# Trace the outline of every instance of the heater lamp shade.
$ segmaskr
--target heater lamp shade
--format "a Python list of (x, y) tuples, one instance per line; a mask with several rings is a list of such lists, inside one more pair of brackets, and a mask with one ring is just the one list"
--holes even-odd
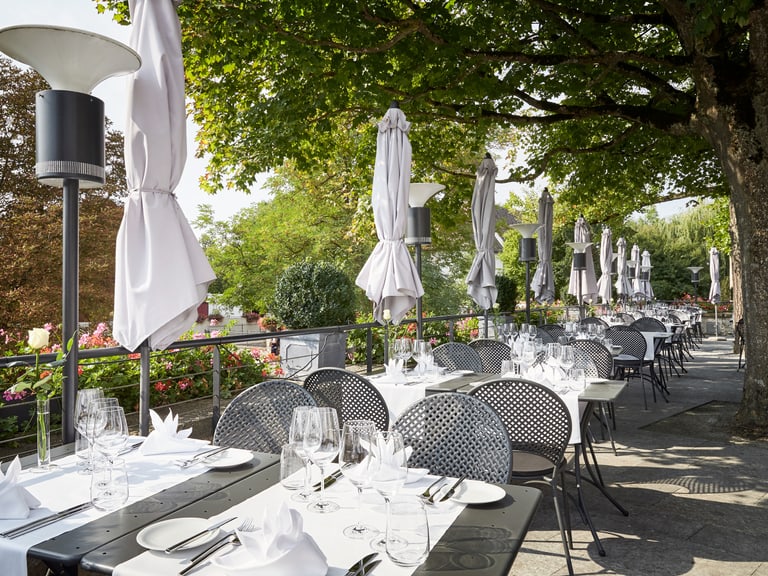
[(432, 196), (445, 189), (445, 185), (434, 183), (414, 183), (410, 183), (408, 202), (410, 207), (424, 207), (425, 204)]
[(30, 66), (43, 76), (53, 89), (89, 93), (102, 81), (111, 77), (134, 72), (140, 67), (141, 61), (139, 55), (131, 48), (112, 39), (92, 32), (56, 26), (30, 25), (6, 27), (0, 31), (0, 51), (12, 58)]

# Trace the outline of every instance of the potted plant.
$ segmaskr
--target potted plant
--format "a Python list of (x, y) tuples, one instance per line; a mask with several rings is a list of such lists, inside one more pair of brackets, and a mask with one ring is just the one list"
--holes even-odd
[[(354, 284), (342, 270), (330, 263), (304, 261), (287, 268), (277, 280), (272, 310), (279, 320), (289, 329), (304, 329), (351, 324), (355, 319), (355, 303)], [(288, 374), (310, 371), (320, 367), (344, 367), (346, 356), (346, 332), (299, 335), (281, 338), (280, 351), (284, 371)]]

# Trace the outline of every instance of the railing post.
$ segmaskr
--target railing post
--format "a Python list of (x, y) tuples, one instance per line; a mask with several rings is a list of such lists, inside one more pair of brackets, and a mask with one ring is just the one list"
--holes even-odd
[(366, 331), (366, 364), (367, 372), (369, 375), (372, 371), (373, 361), (373, 337), (372, 328), (369, 327)]
[(218, 345), (213, 347), (212, 378), (212, 431), (214, 431), (220, 417), (221, 371), (221, 357), (220, 348)]
[(149, 432), (149, 424), (150, 420), (149, 416), (150, 402), (150, 347), (146, 339), (140, 346), (140, 378), (139, 401), (139, 431), (142, 436), (147, 436)]

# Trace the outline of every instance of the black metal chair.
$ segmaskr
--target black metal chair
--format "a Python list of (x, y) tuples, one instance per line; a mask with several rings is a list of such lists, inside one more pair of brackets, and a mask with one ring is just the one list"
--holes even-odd
[(481, 358), (483, 373), (497, 374), (501, 372), (502, 362), (505, 360), (511, 360), (511, 349), (509, 345), (503, 342), (491, 339), (477, 339), (470, 342), (469, 346), (475, 350)]
[[(622, 347), (622, 352), (614, 358), (614, 366), (616, 370), (616, 376), (628, 380), (631, 376), (636, 375), (640, 378), (643, 391), (644, 407), (647, 411), (647, 402), (645, 384), (647, 379), (651, 384), (654, 402), (656, 401), (656, 381), (653, 374), (654, 360), (645, 360), (647, 344), (645, 337), (637, 329), (626, 326), (614, 326), (606, 331), (605, 336), (611, 339), (613, 343)], [(648, 368), (647, 376), (644, 368)]]
[(481, 400), (462, 393), (448, 392), (427, 396), (408, 407), (396, 420), (393, 429), (402, 433), (405, 444), (413, 449), (408, 462), (410, 466), (429, 469), (431, 474), (457, 477), (463, 475), (470, 479), (507, 484), (510, 476), (511, 452), (510, 443), (505, 426), (495, 411)]
[(304, 387), (314, 398), (318, 406), (324, 406), (336, 408), (339, 418), (340, 425), (350, 420), (365, 419), (374, 421), (378, 429), (384, 431), (389, 430), (389, 410), (385, 401), (380, 392), (364, 377), (350, 371), (338, 368), (320, 368), (307, 375), (304, 382)]
[(609, 324), (602, 319), (597, 317), (585, 317), (581, 322), (582, 326), (583, 325), (593, 324), (607, 328)]
[[(554, 506), (568, 568), (569, 574), (574, 574), (566, 531), (566, 525), (570, 537), (570, 523), (566, 498), (564, 473), (567, 463), (565, 456), (573, 425), (568, 408), (557, 394), (543, 385), (523, 379), (503, 379), (485, 383), (471, 390), (469, 396), (485, 401), (498, 415), (506, 428), (512, 448), (511, 478), (525, 482), (542, 481), (548, 483), (552, 490)], [(558, 487), (560, 488), (563, 509), (561, 513), (558, 497)]]
[[(614, 372), (614, 362), (612, 353), (600, 342), (593, 340), (586, 340), (582, 339), (572, 341), (571, 344), (576, 350), (589, 356), (596, 370), (596, 377), (600, 378), (609, 379), (613, 378)], [(612, 403), (606, 402), (601, 402), (599, 406), (600, 412), (598, 416), (601, 426), (601, 430), (607, 431), (614, 454), (616, 454), (615, 442), (611, 431), (616, 429), (615, 416), (615, 411)], [(608, 423), (610, 418), (611, 424)]]
[[(564, 327), (558, 324), (545, 324), (538, 327), (538, 333), (540, 337), (546, 334), (551, 337), (551, 341), (557, 343), (559, 338), (565, 335), (565, 331)], [(547, 343), (546, 341), (543, 343)]]
[(293, 410), (296, 406), (315, 406), (316, 402), (310, 393), (301, 386), (286, 380), (268, 380), (249, 387), (234, 398), (223, 412), (216, 426), (213, 437), (213, 445), (247, 449), (260, 452), (279, 454), (283, 445), (287, 443)]
[(483, 372), (482, 360), (477, 351), (467, 344), (456, 342), (449, 342), (438, 346), (433, 349), (433, 355), (435, 364), (445, 368), (450, 371), (461, 370), (470, 370), (474, 372)]

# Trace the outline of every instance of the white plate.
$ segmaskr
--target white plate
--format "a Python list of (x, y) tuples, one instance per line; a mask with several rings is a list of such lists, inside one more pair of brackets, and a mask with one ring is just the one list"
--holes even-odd
[(457, 502), (465, 504), (481, 504), (494, 502), (503, 498), (506, 494), (505, 490), (498, 486), (479, 481), (471, 480), (465, 480), (459, 487), (454, 495), (451, 499)]
[[(158, 522), (145, 527), (136, 536), (137, 543), (146, 549), (162, 551), (192, 535), (205, 529), (213, 523), (211, 520), (202, 518), (176, 518)], [(193, 541), (182, 549), (194, 548), (210, 542), (218, 536), (220, 530), (216, 529)]]
[(429, 469), (415, 468), (408, 468), (407, 475), (406, 484), (418, 481), (424, 477), (429, 473)]
[(201, 460), (201, 464), (210, 468), (219, 468), (219, 469), (236, 467), (246, 463), (252, 460), (254, 456), (252, 451), (234, 448), (230, 448), (222, 452), (215, 454), (208, 458)]

